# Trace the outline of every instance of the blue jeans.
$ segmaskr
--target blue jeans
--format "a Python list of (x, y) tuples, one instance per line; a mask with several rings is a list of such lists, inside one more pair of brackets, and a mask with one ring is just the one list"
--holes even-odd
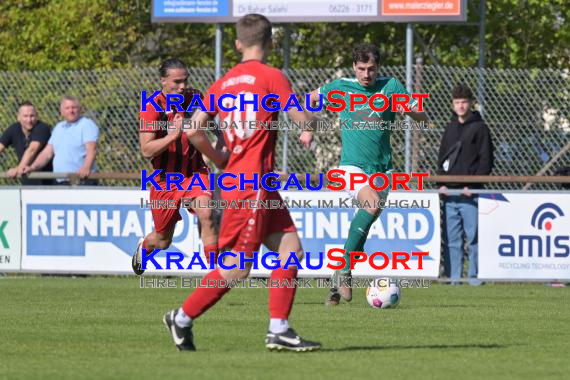
[(444, 255), (444, 262), (447, 275), (452, 279), (458, 279), (462, 277), (464, 253), (463, 250), (464, 243), (463, 236), (464, 232), (467, 240), (469, 261), (468, 270), (468, 277), (477, 277), (478, 269), (478, 200), (476, 196), (469, 197), (461, 196), (447, 196), (444, 200), (445, 226), (446, 240), (447, 244)]

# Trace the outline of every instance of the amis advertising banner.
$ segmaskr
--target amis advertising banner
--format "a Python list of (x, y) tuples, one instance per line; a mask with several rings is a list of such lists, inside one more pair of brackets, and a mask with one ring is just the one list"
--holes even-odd
[(570, 194), (534, 194), (504, 193), (481, 196), (479, 202), (479, 278), (486, 279), (554, 280), (570, 280)]

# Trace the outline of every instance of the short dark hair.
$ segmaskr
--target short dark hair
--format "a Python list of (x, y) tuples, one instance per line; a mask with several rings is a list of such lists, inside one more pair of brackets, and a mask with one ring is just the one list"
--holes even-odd
[(257, 45), (264, 47), (271, 41), (272, 35), (272, 24), (266, 17), (260, 14), (247, 14), (238, 20), (236, 27), (237, 38), (245, 47), (249, 47)]
[(35, 109), (35, 107), (31, 101), (26, 100), (26, 101), (21, 102), (18, 106), (18, 110), (19, 110), (23, 107), (28, 106), (34, 107)]
[(459, 83), (453, 88), (452, 93), (452, 98), (455, 99), (467, 99), (474, 100), (473, 94), (470, 88), (466, 85), (462, 83)]
[(181, 60), (177, 58), (170, 58), (164, 61), (163, 61), (159, 68), (159, 71), (160, 77), (167, 77), (168, 75), (168, 70), (171, 69), (183, 69), (187, 70), (187, 67), (185, 63)]
[(380, 56), (379, 49), (375, 45), (367, 43), (363, 43), (356, 46), (353, 50), (353, 63), (361, 62), (366, 63), (370, 61), (370, 59), (374, 59), (375, 63), (379, 65)]

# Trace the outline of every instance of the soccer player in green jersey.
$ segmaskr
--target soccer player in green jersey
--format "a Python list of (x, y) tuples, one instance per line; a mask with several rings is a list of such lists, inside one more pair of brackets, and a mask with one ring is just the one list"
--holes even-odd
[[(339, 169), (345, 170), (345, 179), (348, 183), (350, 173), (363, 173), (369, 176), (375, 173), (385, 173), (389, 175), (393, 170), (390, 137), (390, 122), (394, 122), (396, 113), (392, 111), (392, 104), (383, 112), (374, 111), (368, 104), (356, 105), (352, 113), (348, 108), (350, 94), (364, 94), (368, 98), (375, 94), (382, 93), (392, 102), (392, 94), (410, 94), (397, 78), (378, 76), (379, 51), (376, 46), (369, 44), (360, 44), (353, 49), (353, 67), (356, 78), (340, 78), (318, 88), (310, 93), (312, 106), (319, 104), (319, 95), (323, 95), (323, 105), (327, 105), (327, 94), (335, 89), (345, 92), (346, 109), (340, 112), (341, 126), (342, 150)], [(331, 306), (337, 306), (341, 297), (348, 302), (352, 299), (351, 274), (349, 259), (351, 252), (364, 252), (364, 247), (370, 228), (381, 212), (380, 201), (387, 198), (387, 190), (378, 192), (366, 184), (356, 184), (354, 190), (347, 190), (350, 196), (358, 201), (364, 207), (359, 209), (351, 223), (348, 238), (344, 246), (347, 265), (333, 274), (335, 287), (331, 289), (325, 303)], [(418, 112), (417, 100), (412, 98), (408, 106), (410, 112), (405, 112), (402, 106), (398, 104), (398, 112), (408, 115), (417, 121), (427, 122), (427, 116), (422, 112)], [(299, 138), (304, 143), (311, 143), (312, 131), (305, 131)], [(376, 98), (373, 104), (380, 109), (383, 105), (383, 98)], [(382, 186), (382, 180), (377, 176), (378, 181), (377, 186)], [(341, 98), (341, 94), (330, 94), (335, 98)], [(377, 125), (371, 129), (369, 125)], [(381, 128), (382, 122), (386, 129)]]

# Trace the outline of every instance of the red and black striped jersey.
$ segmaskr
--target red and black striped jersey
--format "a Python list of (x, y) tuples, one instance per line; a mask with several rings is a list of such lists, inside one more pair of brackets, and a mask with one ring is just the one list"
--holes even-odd
[[(160, 180), (164, 180), (164, 173), (171, 172), (181, 173), (186, 178), (191, 177), (192, 173), (207, 170), (207, 167), (200, 152), (189, 142), (186, 135), (182, 133), (180, 139), (169, 145), (168, 149), (152, 159), (152, 164), (154, 169), (163, 169)], [(140, 111), (140, 122), (173, 121), (177, 112), (175, 108), (161, 112), (155, 110), (154, 107), (147, 105), (147, 111)], [(184, 95), (184, 101), (182, 106), (185, 110), (190, 103), (194, 94), (199, 94), (202, 99), (202, 96), (199, 90), (190, 88)], [(144, 130), (139, 128), (139, 133), (153, 133), (156, 139), (161, 138), (167, 135), (167, 129), (157, 130)], [(154, 99), (161, 109), (165, 109), (166, 101), (166, 96), (162, 92)], [(191, 114), (185, 113), (184, 118), (190, 118)]]

